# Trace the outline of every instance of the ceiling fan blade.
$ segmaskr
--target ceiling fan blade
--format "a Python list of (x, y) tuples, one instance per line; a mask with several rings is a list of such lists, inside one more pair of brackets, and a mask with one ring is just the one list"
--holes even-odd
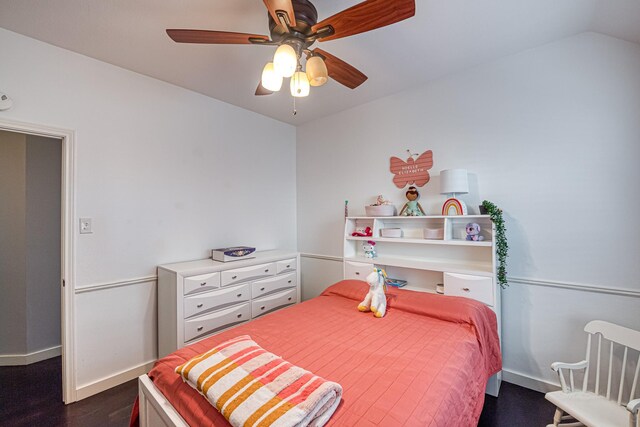
[(261, 39), (268, 43), (269, 39), (267, 36), (254, 34), (230, 32), (203, 30), (179, 29), (167, 29), (166, 31), (170, 38), (176, 42), (181, 43), (223, 44), (254, 44), (251, 39), (259, 42)]
[(316, 47), (312, 52), (319, 55), (323, 58), (327, 68), (329, 77), (351, 89), (354, 89), (366, 81), (368, 77), (354, 67), (340, 59)]
[(291, 0), (264, 0), (265, 5), (269, 11), (270, 14), (276, 23), (280, 23), (279, 16), (278, 18), (277, 12), (280, 11), (284, 12), (288, 17), (289, 22), (288, 25), (292, 27), (296, 25), (296, 21), (293, 6)]
[(415, 0), (367, 0), (332, 16), (314, 25), (311, 29), (315, 32), (330, 25), (333, 29), (333, 33), (324, 37), (319, 38), (320, 41), (326, 41), (345, 37), (365, 32), (396, 23), (411, 17), (415, 14)]
[(267, 89), (262, 86), (261, 82), (259, 82), (257, 88), (255, 92), (255, 95), (258, 96), (270, 95), (274, 93), (274, 92)]

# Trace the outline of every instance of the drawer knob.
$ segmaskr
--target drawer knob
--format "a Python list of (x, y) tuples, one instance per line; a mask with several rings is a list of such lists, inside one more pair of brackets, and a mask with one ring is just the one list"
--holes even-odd
[(288, 280), (288, 283), (292, 283), (292, 280)]
[(240, 293), (238, 294), (237, 295), (238, 298), (242, 297), (242, 294)]
[(201, 326), (197, 328), (197, 331), (202, 331), (203, 329), (203, 327)]
[(470, 292), (470, 288), (466, 287), (462, 288), (462, 290), (466, 292)]
[(290, 265), (286, 265), (286, 268), (290, 268)]
[(202, 302), (201, 304), (199, 304), (198, 303), (197, 308), (202, 308), (203, 306)]
[(201, 284), (200, 282), (200, 286), (205, 286), (206, 284), (206, 282), (202, 282)]
[(265, 308), (265, 306), (261, 306), (261, 308), (259, 309), (264, 310)]
[(259, 291), (263, 291), (266, 289), (263, 287), (259, 289), (261, 290)]
[(237, 317), (237, 318), (241, 318), (242, 316), (242, 314), (238, 314)]
[(360, 275), (360, 272), (355, 272), (356, 275)]
[(292, 299), (292, 297), (289, 297), (288, 300), (291, 301)]
[(269, 272), (269, 269), (266, 269), (264, 270), (266, 274), (267, 273)]
[(237, 275), (235, 275), (231, 277), (233, 278), (231, 279), (236, 279), (237, 277)]

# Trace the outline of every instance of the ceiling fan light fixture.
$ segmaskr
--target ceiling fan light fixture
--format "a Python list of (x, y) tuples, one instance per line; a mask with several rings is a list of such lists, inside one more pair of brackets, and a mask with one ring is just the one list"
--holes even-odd
[(294, 48), (287, 44), (281, 44), (277, 49), (275, 53), (273, 62), (275, 71), (283, 77), (291, 77), (295, 72), (297, 68), (298, 60), (297, 54)]
[(277, 92), (281, 89), (283, 81), (283, 77), (275, 71), (273, 62), (268, 62), (265, 66), (262, 72), (261, 84), (264, 88), (269, 90), (273, 92)]
[(317, 56), (311, 56), (306, 63), (306, 72), (310, 85), (315, 87), (324, 85), (328, 80), (328, 71), (326, 65), (321, 57)]
[(290, 89), (292, 97), (305, 97), (309, 95), (310, 91), (310, 84), (306, 73), (301, 71), (297, 71), (292, 75), (290, 82)]

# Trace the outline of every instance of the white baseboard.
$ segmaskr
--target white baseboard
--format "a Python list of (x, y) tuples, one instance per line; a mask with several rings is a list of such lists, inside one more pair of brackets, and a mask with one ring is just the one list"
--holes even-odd
[(129, 381), (149, 372), (156, 361), (151, 361), (130, 369), (113, 375), (83, 386), (78, 387), (76, 391), (76, 400), (81, 400)]
[(503, 375), (502, 380), (526, 388), (543, 393), (560, 390), (560, 385), (558, 384), (552, 383), (542, 379), (536, 378), (520, 373), (503, 369)]
[(22, 366), (27, 365), (56, 357), (61, 356), (61, 345), (40, 350), (31, 353), (20, 355), (0, 355), (0, 366)]

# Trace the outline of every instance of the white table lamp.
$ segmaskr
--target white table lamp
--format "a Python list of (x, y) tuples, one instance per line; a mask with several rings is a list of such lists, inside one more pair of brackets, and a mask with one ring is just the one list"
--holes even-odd
[(467, 208), (465, 202), (455, 197), (458, 194), (465, 194), (469, 192), (468, 181), (468, 175), (467, 170), (463, 169), (450, 169), (440, 171), (440, 193), (450, 195), (450, 196), (444, 203), (442, 209), (442, 215), (467, 215)]

